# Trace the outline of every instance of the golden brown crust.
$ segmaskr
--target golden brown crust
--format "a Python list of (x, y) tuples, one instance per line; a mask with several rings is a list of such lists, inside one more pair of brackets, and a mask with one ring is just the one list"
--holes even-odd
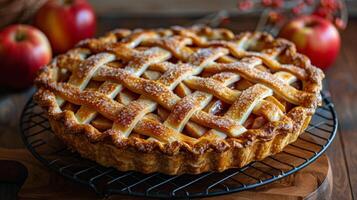
[[(279, 152), (288, 144), (294, 141), (304, 130), (316, 108), (321, 103), (320, 94), (323, 76), (322, 71), (311, 65), (306, 57), (297, 53), (294, 45), (284, 39), (275, 39), (264, 33), (243, 33), (237, 36), (225, 29), (213, 29), (206, 27), (194, 27), (190, 28), (174, 27), (169, 29), (131, 31), (127, 30), (116, 30), (101, 38), (82, 41), (77, 48), (57, 57), (52, 63), (41, 70), (36, 80), (38, 90), (35, 96), (36, 101), (47, 111), (51, 125), (56, 135), (84, 157), (94, 160), (103, 165), (116, 167), (120, 170), (135, 170), (147, 173), (159, 171), (167, 174), (200, 173), (207, 171), (221, 171), (234, 167), (241, 167), (251, 162)], [(81, 106), (78, 110), (69, 110), (62, 107), (65, 102)], [(105, 130), (97, 130), (108, 126), (95, 118), (99, 115), (107, 119), (110, 127)], [(140, 96), (126, 95), (125, 89)], [(291, 86), (295, 82), (299, 86)]]
[(164, 154), (160, 151), (144, 149), (140, 149), (140, 147), (118, 148), (110, 143), (103, 142), (93, 143), (84, 134), (64, 134), (66, 133), (61, 122), (54, 121), (50, 120), (52, 128), (58, 137), (70, 147), (78, 152), (84, 157), (95, 161), (104, 166), (113, 167), (121, 171), (127, 171), (132, 170), (139, 171), (143, 173), (148, 173), (159, 172), (172, 175), (176, 175), (186, 173), (197, 174), (209, 171), (216, 171), (221, 172), (230, 168), (237, 168), (242, 167), (251, 162), (257, 160), (261, 160), (269, 156), (280, 152), (289, 144), (295, 141), (299, 135), (297, 131), (296, 133), (280, 134), (276, 135), (272, 138), (265, 140), (255, 140), (249, 145), (245, 147), (238, 145), (233, 145), (228, 149), (224, 151), (206, 151), (200, 154), (196, 154), (188, 151), (181, 151), (177, 154), (173, 155)]

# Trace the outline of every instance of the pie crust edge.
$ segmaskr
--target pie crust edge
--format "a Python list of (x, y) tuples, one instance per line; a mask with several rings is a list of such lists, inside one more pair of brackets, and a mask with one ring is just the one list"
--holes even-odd
[[(199, 174), (204, 172), (215, 171), (220, 172), (232, 168), (240, 168), (254, 161), (262, 160), (271, 155), (279, 153), (288, 145), (296, 140), (299, 136), (301, 131), (286, 133), (281, 132), (276, 134), (272, 139), (264, 141), (255, 141), (250, 145), (243, 147), (234, 146), (225, 151), (207, 151), (201, 154), (197, 154), (190, 152), (185, 152), (181, 151), (177, 154), (173, 155), (164, 154), (159, 151), (143, 152), (135, 148), (121, 149), (111, 144), (102, 142), (92, 143), (89, 138), (82, 134), (75, 133), (73, 134), (67, 134), (72, 129), (67, 129), (60, 120), (56, 120), (50, 119), (51, 126), (54, 130), (55, 135), (61, 139), (67, 145), (71, 148), (79, 152), (82, 157), (93, 160), (102, 165), (108, 167), (113, 167), (121, 171), (127, 171), (132, 170), (141, 172), (146, 174), (151, 173), (158, 172), (171, 175), (177, 175), (185, 173), (194, 174)], [(306, 117), (302, 126), (306, 127), (310, 121), (310, 117)]]

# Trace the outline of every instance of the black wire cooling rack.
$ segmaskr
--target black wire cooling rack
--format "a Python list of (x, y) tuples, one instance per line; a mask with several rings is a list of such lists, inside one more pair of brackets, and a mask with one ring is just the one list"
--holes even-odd
[(267, 158), (261, 161), (255, 161), (244, 167), (239, 169), (232, 169), (219, 173), (211, 172), (198, 175), (187, 175), (171, 176), (158, 173), (148, 174), (144, 174), (132, 171), (126, 172), (121, 172), (114, 169), (104, 167), (94, 162), (82, 158), (76, 153), (69, 150), (54, 136), (45, 114), (41, 108), (31, 99), (26, 105), (21, 117), (21, 127), (23, 139), (27, 147), (36, 158), (51, 169), (70, 179), (85, 185), (93, 189), (98, 195), (107, 196), (118, 194), (146, 197), (159, 198), (185, 198), (204, 197), (232, 193), (254, 188), (273, 182), (300, 170), (321, 156), (334, 139), (336, 132), (338, 122), (334, 107), (327, 93), (323, 93), (323, 106), (318, 109), (307, 129), (294, 143), (287, 146), (283, 152)]

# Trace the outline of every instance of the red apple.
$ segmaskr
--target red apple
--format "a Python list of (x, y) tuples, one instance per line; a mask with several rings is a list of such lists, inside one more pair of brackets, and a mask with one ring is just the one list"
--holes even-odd
[(46, 34), (50, 41), (52, 48), (55, 53), (62, 53), (73, 47), (77, 42), (86, 38), (93, 37), (96, 27), (96, 21), (94, 12), (92, 8), (89, 3), (85, 0), (51, 0), (47, 2), (40, 8), (35, 17), (35, 25)]
[(39, 30), (33, 27), (26, 25), (12, 25), (0, 31), (0, 85), (3, 86), (9, 86), (15, 88), (22, 88), (29, 87), (34, 79), (37, 71), (41, 66), (48, 64), (52, 56), (50, 45), (45, 35)]
[(293, 42), (296, 46), (298, 51), (305, 55), (309, 57), (312, 63), (316, 66), (324, 69), (330, 66), (335, 60), (338, 55), (340, 47), (340, 37), (338, 32), (334, 25), (329, 21), (318, 16), (302, 16), (287, 23), (280, 32), (280, 36), (289, 40)]

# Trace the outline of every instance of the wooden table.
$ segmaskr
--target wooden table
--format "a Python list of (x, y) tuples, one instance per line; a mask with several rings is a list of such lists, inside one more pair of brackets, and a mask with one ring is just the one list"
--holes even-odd
[[(339, 57), (334, 67), (327, 71), (327, 82), (326, 86), (330, 90), (340, 121), (340, 125), (337, 136), (334, 142), (327, 152), (329, 158), (332, 166), (333, 176), (333, 186), (332, 199), (352, 199), (357, 198), (357, 158), (357, 148), (354, 147), (357, 142), (357, 124), (355, 118), (357, 119), (357, 103), (353, 100), (357, 95), (357, 87), (355, 82), (357, 81), (357, 41), (356, 37), (357, 27), (357, 19), (351, 19), (347, 29), (342, 34), (342, 49)], [(1, 109), (0, 116), (0, 148), (6, 148), (10, 149), (23, 148), (22, 142), (19, 136), (18, 125), (19, 115), (24, 103), (31, 91), (26, 91), (20, 93), (6, 94), (1, 98), (7, 98), (11, 95), (16, 97), (11, 101), (1, 101), (0, 105)], [(174, 25), (188, 25), (196, 16), (178, 18), (174, 17), (170, 17), (163, 19), (159, 17), (142, 17), (120, 18), (113, 16), (101, 16), (99, 20), (98, 34), (100, 35), (109, 30), (120, 27), (128, 28), (143, 27), (160, 27)], [(225, 25), (236, 31), (254, 30), (256, 20), (251, 18), (243, 17), (238, 18), (233, 18), (231, 24)]]

